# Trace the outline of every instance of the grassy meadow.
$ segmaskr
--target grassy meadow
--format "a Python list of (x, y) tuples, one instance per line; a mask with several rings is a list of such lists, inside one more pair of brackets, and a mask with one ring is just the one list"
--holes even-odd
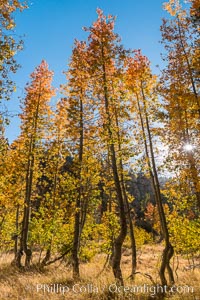
[[(200, 300), (200, 290), (199, 286), (200, 278), (200, 269), (198, 268), (198, 258), (190, 259), (185, 256), (175, 256), (172, 262), (176, 280), (177, 292), (167, 293), (165, 297), (155, 295), (155, 289), (159, 281), (158, 270), (161, 259), (162, 245), (143, 245), (138, 252), (138, 265), (137, 272), (134, 282), (130, 280), (131, 268), (131, 250), (127, 247), (123, 252), (122, 267), (124, 279), (124, 288), (115, 285), (112, 269), (107, 267), (103, 270), (106, 260), (106, 255), (102, 254), (98, 254), (89, 263), (81, 263), (81, 281), (74, 282), (72, 279), (72, 269), (70, 264), (65, 260), (57, 262), (49, 266), (42, 270), (37, 268), (36, 261), (32, 268), (27, 271), (20, 271), (10, 264), (14, 256), (10, 253), (5, 253), (0, 255), (0, 299), (3, 300), (9, 299), (14, 300), (56, 300), (60, 299), (79, 300), (95, 299), (99, 300), (116, 299), (169, 299), (196, 300)], [(197, 268), (193, 268), (194, 264)]]

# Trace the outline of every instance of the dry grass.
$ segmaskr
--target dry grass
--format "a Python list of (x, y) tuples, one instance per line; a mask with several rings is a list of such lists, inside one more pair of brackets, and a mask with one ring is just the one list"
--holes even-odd
[[(96, 255), (92, 261), (86, 264), (81, 264), (81, 282), (73, 282), (71, 275), (71, 268), (64, 263), (59, 263), (50, 266), (41, 272), (35, 268), (25, 272), (21, 272), (10, 265), (13, 256), (9, 254), (2, 254), (0, 258), (0, 300), (12, 299), (13, 300), (56, 300), (67, 299), (71, 300), (94, 299), (98, 300), (119, 299), (135, 299), (139, 300), (152, 299), (156, 299), (141, 293), (137, 294), (132, 291), (119, 292), (113, 293), (109, 292), (108, 287), (114, 283), (114, 278), (111, 270), (105, 270), (98, 276), (102, 269), (106, 258), (104, 254)], [(143, 274), (136, 274), (135, 283), (131, 282), (128, 278), (131, 272), (131, 254), (129, 249), (125, 250), (123, 254), (122, 265), (123, 274), (125, 281), (125, 287), (141, 286), (145, 284), (147, 288), (151, 286), (153, 282), (143, 275), (147, 273), (153, 278), (155, 282), (159, 282), (158, 274), (158, 270), (161, 257), (162, 246), (144, 245), (138, 253), (138, 271)], [(186, 258), (181, 257), (173, 259), (173, 267), (175, 271), (176, 286), (184, 286), (192, 286), (194, 289), (194, 293), (176, 293), (169, 299), (196, 300), (200, 300), (200, 291), (199, 287), (200, 277), (200, 269), (189, 270), (185, 271), (185, 267), (192, 263)], [(64, 286), (66, 292), (63, 294)], [(194, 261), (195, 264), (200, 262)], [(83, 288), (79, 293), (81, 287)]]

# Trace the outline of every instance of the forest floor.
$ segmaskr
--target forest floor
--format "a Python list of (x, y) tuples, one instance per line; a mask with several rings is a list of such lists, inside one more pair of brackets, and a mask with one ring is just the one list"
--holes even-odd
[[(136, 277), (134, 282), (127, 278), (131, 275), (131, 253), (130, 249), (123, 250), (122, 268), (124, 280), (124, 288), (115, 286), (114, 279), (111, 269), (102, 270), (106, 260), (106, 255), (98, 254), (89, 263), (81, 263), (80, 267), (81, 273), (81, 281), (75, 282), (72, 279), (72, 272), (71, 267), (64, 261), (53, 264), (47, 267), (42, 271), (32, 267), (29, 271), (23, 272), (18, 270), (10, 265), (13, 255), (6, 253), (0, 255), (0, 300), (12, 299), (13, 300), (59, 300), (65, 299), (74, 300), (81, 300), (94, 299), (98, 300), (119, 299), (134, 299), (138, 300), (153, 299), (159, 299), (155, 297), (155, 290), (161, 288), (156, 284), (159, 282), (158, 271), (161, 258), (162, 245), (144, 245), (138, 252), (138, 265)], [(200, 300), (200, 273), (199, 262), (197, 258), (193, 260), (186, 258), (188, 257), (175, 256), (172, 262), (176, 282), (176, 286), (163, 299)], [(193, 269), (194, 264), (199, 267)], [(150, 276), (154, 280), (154, 284), (151, 280)]]

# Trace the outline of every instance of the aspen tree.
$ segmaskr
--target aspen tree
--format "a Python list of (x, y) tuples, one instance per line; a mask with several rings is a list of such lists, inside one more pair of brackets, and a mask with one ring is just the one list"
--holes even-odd
[(88, 210), (91, 204), (93, 189), (98, 180), (98, 163), (96, 163), (96, 170), (94, 167), (95, 162), (94, 157), (95, 151), (93, 138), (95, 133), (93, 125), (91, 123), (94, 117), (94, 110), (89, 96), (90, 94), (90, 90), (88, 84), (89, 76), (87, 59), (88, 61), (88, 50), (85, 42), (76, 41), (73, 50), (69, 66), (69, 70), (65, 73), (69, 84), (63, 87), (66, 98), (66, 107), (68, 123), (68, 127), (66, 129), (66, 135), (68, 140), (71, 153), (73, 159), (72, 174), (75, 184), (77, 188), (76, 193), (74, 220), (74, 228), (72, 252), (73, 270), (73, 277), (76, 279), (80, 277), (79, 264), (79, 259), (81, 243), (81, 236), (86, 220)]
[(115, 189), (117, 204), (117, 208), (119, 213), (120, 223), (120, 228), (118, 236), (114, 239), (114, 249), (112, 263), (113, 272), (116, 279), (119, 283), (123, 285), (123, 279), (120, 266), (122, 251), (122, 246), (127, 233), (127, 226), (126, 209), (122, 187), (120, 181), (120, 168), (119, 164), (117, 134), (116, 125), (114, 115), (114, 107), (116, 106), (120, 108), (119, 104), (121, 100), (115, 92), (115, 86), (119, 85), (121, 69), (125, 55), (125, 50), (119, 44), (120, 38), (113, 32), (114, 26), (114, 18), (111, 16), (106, 17), (100, 9), (97, 9), (98, 17), (91, 27), (85, 30), (89, 31), (88, 45), (90, 70), (91, 82), (93, 89), (92, 93), (97, 109), (99, 116), (99, 123), (103, 127), (99, 127), (99, 132), (101, 147), (104, 148), (110, 158), (112, 175)]
[(23, 104), (21, 118), (21, 134), (19, 138), (22, 145), (23, 145), (22, 149), (24, 157), (25, 167), (25, 186), (24, 207), (20, 241), (20, 246), (16, 263), (20, 268), (21, 264), (21, 258), (24, 251), (26, 256), (25, 266), (29, 267), (32, 254), (31, 250), (28, 246), (28, 240), (30, 217), (30, 210), (32, 205), (33, 187), (34, 182), (38, 176), (36, 169), (36, 161), (39, 150), (39, 145), (45, 142), (41, 139), (45, 138), (45, 134), (51, 113), (49, 102), (54, 94), (54, 90), (51, 85), (53, 73), (49, 71), (47, 63), (43, 60), (31, 75), (31, 81), (26, 88), (26, 95)]
[(165, 242), (165, 247), (163, 253), (162, 261), (159, 274), (161, 282), (163, 286), (167, 284), (167, 280), (165, 274), (165, 270), (167, 269), (169, 276), (170, 285), (174, 283), (174, 279), (173, 272), (170, 266), (170, 260), (173, 255), (173, 247), (170, 242), (169, 233), (165, 214), (162, 202), (160, 185), (158, 176), (158, 172), (156, 163), (155, 154), (153, 143), (153, 138), (152, 129), (150, 125), (151, 115), (152, 110), (151, 107), (151, 102), (156, 100), (152, 94), (155, 87), (155, 77), (151, 73), (149, 60), (146, 57), (142, 55), (140, 51), (135, 51), (135, 55), (134, 58), (130, 58), (129, 61), (127, 71), (127, 84), (132, 93), (132, 104), (136, 109), (139, 118), (142, 135), (143, 142), (148, 169), (151, 179), (159, 215), (161, 227)]
[(181, 179), (187, 186), (188, 177), (190, 189), (196, 194), (196, 207), (200, 208), (200, 197), (199, 158), (199, 146), (200, 138), (199, 133), (200, 105), (198, 76), (198, 62), (199, 52), (195, 44), (196, 35), (194, 31), (190, 17), (188, 17), (188, 11), (182, 8), (179, 1), (171, 1), (165, 3), (165, 8), (170, 14), (171, 20), (163, 20), (163, 25), (161, 26), (162, 42), (165, 47), (165, 60), (167, 60), (167, 66), (163, 69), (161, 78), (159, 91), (164, 100), (163, 122), (165, 127), (165, 136), (166, 142), (169, 146), (169, 156), (168, 160), (172, 162), (171, 166), (179, 170)]

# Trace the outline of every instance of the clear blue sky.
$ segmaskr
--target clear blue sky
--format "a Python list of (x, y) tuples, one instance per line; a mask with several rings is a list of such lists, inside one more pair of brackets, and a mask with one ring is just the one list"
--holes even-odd
[[(122, 42), (126, 48), (136, 49), (140, 48), (143, 52), (151, 60), (153, 70), (156, 71), (155, 65), (162, 64), (160, 53), (163, 51), (159, 42), (161, 38), (159, 29), (161, 24), (161, 20), (166, 14), (162, 8), (163, 0), (100, 0), (33, 0), (29, 2), (29, 9), (25, 10), (21, 13), (17, 13), (15, 20), (17, 25), (15, 31), (16, 35), (24, 35), (24, 50), (17, 55), (17, 59), (21, 66), (14, 78), (17, 86), (17, 91), (13, 94), (12, 98), (7, 105), (9, 110), (16, 114), (20, 112), (18, 97), (23, 96), (25, 84), (29, 81), (29, 76), (36, 66), (40, 64), (41, 60), (45, 59), (49, 65), (50, 69), (54, 71), (54, 86), (56, 87), (65, 82), (65, 77), (63, 71), (67, 69), (68, 61), (72, 51), (73, 43), (75, 38), (82, 40), (87, 39), (87, 33), (82, 30), (83, 26), (89, 27), (96, 18), (96, 8), (102, 8), (105, 14), (111, 14), (117, 16), (115, 31), (122, 37)], [(16, 117), (11, 119), (11, 122), (6, 131), (6, 135), (10, 141), (16, 138), (19, 133), (20, 120)]]

